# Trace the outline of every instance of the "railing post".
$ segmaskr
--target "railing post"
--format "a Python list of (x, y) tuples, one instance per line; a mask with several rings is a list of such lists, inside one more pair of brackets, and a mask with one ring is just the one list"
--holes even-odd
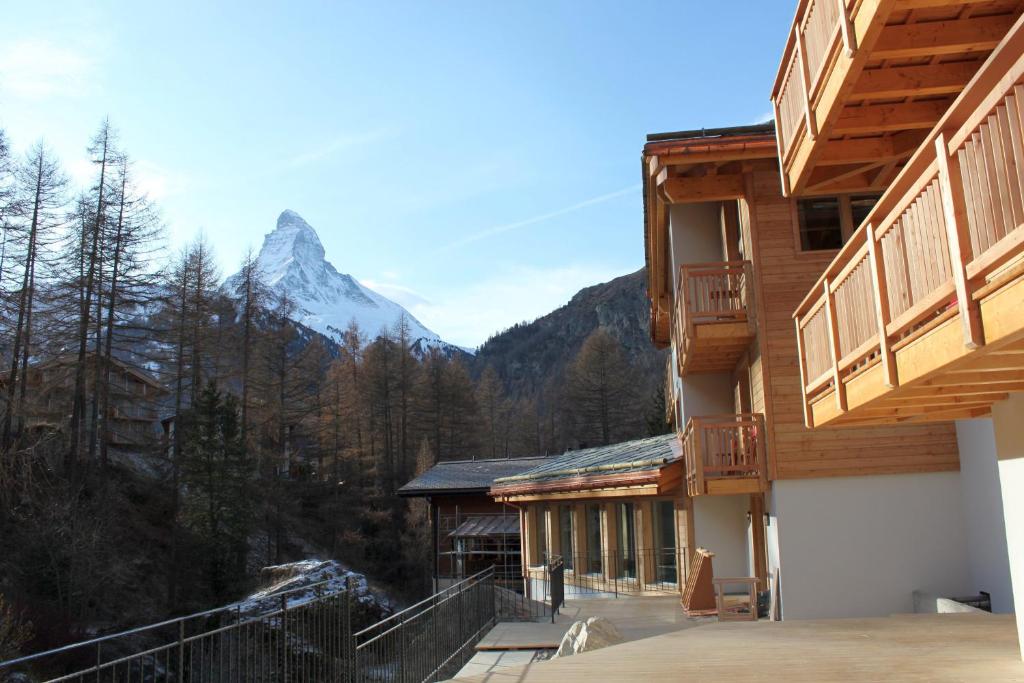
[(799, 64), (802, 84), (802, 91), (805, 114), (805, 118), (808, 136), (812, 141), (816, 139), (818, 132), (811, 106), (810, 93), (811, 86), (809, 68), (806, 57), (806, 52), (803, 35), (798, 24), (794, 28), (796, 51), (795, 57), (799, 60)]
[(288, 681), (288, 665), (289, 655), (287, 635), (288, 634), (287, 619), (287, 599), (285, 595), (280, 596), (281, 616), (281, 629), (282, 651), (282, 681)]
[(834, 294), (831, 289), (831, 282), (826, 278), (823, 285), (823, 291), (825, 298), (825, 311), (832, 361), (832, 375), (837, 408), (841, 411), (847, 411), (847, 400), (845, 386), (841, 380), (839, 368), (839, 362), (841, 358), (839, 339), (838, 322), (836, 318)]
[(891, 321), (891, 315), (888, 294), (888, 289), (883, 257), (881, 249), (876, 240), (874, 224), (867, 224), (866, 233), (869, 264), (874, 296), (874, 305), (883, 374), (887, 386), (893, 388), (899, 385), (894, 353), (891, 348), (888, 339), (887, 326)]
[(803, 342), (803, 329), (801, 326), (801, 318), (794, 318), (797, 344), (797, 354), (799, 374), (801, 383), (801, 401), (803, 412), (805, 426), (809, 429), (814, 428), (813, 419), (813, 415), (807, 395), (807, 381), (806, 358)]
[(702, 494), (706, 493), (705, 489), (704, 472), (704, 458), (703, 447), (704, 449), (703, 429), (699, 418), (695, 417), (691, 419), (693, 438), (693, 454), (697, 494)]
[(837, 0), (839, 7), (839, 19), (840, 29), (847, 57), (852, 58), (857, 49), (857, 40), (854, 26), (849, 11), (846, 0)]
[(947, 235), (948, 250), (964, 337), (964, 343), (967, 348), (974, 349), (984, 345), (984, 340), (979, 310), (972, 297), (972, 287), (967, 277), (966, 266), (972, 257), (972, 253), (961, 171), (958, 161), (951, 163), (946, 133), (939, 132), (935, 140), (939, 185)]
[(184, 623), (184, 619), (179, 620), (178, 647), (178, 659), (177, 682), (182, 683), (184, 680), (184, 646), (185, 642)]

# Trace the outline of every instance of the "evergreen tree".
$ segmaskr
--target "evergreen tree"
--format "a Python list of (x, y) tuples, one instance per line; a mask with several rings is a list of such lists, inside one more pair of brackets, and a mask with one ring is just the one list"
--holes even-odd
[(196, 402), (184, 417), (182, 483), (185, 494), (182, 509), (183, 524), (198, 540), (207, 581), (214, 595), (219, 599), (226, 598), (232, 585), (244, 575), (248, 536), (252, 526), (252, 509), (249, 493), (250, 464), (242, 441), (237, 400), (230, 394), (222, 394), (212, 381), (198, 394)]

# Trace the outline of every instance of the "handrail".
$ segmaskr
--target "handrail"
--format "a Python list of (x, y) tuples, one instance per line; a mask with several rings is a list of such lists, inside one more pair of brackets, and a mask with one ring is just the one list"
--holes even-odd
[[(846, 410), (844, 373), (876, 358), (883, 363), (886, 384), (899, 385), (892, 348), (925, 329), (924, 325), (955, 308), (962, 320), (965, 346), (973, 348), (984, 344), (974, 293), (988, 275), (1024, 251), (1020, 238), (1024, 223), (1024, 103), (1024, 19), (1022, 15), (964, 89), (794, 311), (806, 407), (815, 390), (834, 389), (838, 410)], [(835, 349), (828, 359), (833, 371), (831, 383), (817, 384), (821, 345), (828, 343), (821, 330), (836, 330)], [(808, 324), (824, 310), (828, 322), (822, 329)]]

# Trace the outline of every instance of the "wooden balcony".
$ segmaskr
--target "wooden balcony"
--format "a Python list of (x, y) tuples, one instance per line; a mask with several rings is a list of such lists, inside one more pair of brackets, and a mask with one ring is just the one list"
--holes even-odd
[(1024, 9), (1022, 0), (800, 0), (772, 94), (785, 194), (821, 194), (884, 189), (1004, 37)]
[(763, 414), (734, 414), (717, 416), (693, 417), (688, 422), (682, 436), (682, 442), (685, 460), (687, 488), (690, 496), (746, 494), (766, 491), (768, 487), (765, 444), (766, 438)]
[(795, 312), (806, 425), (938, 421), (987, 415), (992, 403), (1006, 398), (1007, 392), (1024, 390), (1024, 40), (1024, 19), (1020, 19), (940, 122)]
[(677, 357), (679, 374), (733, 371), (738, 360), (756, 334), (753, 311), (751, 263), (747, 261), (732, 261), (717, 263), (687, 264), (680, 267), (676, 290), (676, 306), (674, 312), (675, 338), (677, 342)]

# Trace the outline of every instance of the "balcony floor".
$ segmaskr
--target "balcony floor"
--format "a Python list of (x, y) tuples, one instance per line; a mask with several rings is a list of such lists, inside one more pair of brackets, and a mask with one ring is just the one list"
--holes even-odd
[(928, 614), (855, 619), (793, 620), (776, 623), (711, 623), (625, 643), (583, 655), (515, 667), (496, 668), (485, 674), (454, 679), (482, 683), (567, 683), (603, 680), (798, 681), (962, 681), (967, 680), (1024, 681), (1024, 665), (1019, 654), (1013, 615), (961, 614)]

